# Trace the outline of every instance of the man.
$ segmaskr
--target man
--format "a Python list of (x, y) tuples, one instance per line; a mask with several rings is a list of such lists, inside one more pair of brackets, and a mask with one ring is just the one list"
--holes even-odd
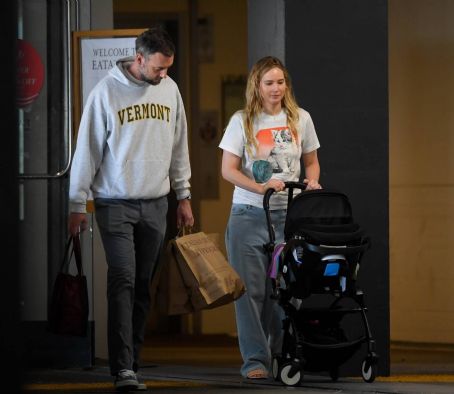
[(108, 310), (108, 344), (110, 372), (115, 377), (115, 388), (122, 391), (146, 389), (145, 385), (138, 382), (136, 374), (138, 367), (140, 349), (143, 342), (149, 303), (149, 286), (162, 246), (166, 229), (167, 197), (171, 187), (175, 191), (178, 202), (177, 213), (177, 226), (192, 226), (194, 222), (190, 201), (190, 168), (187, 139), (187, 127), (184, 107), (177, 85), (167, 74), (174, 61), (175, 48), (168, 34), (160, 28), (151, 28), (136, 38), (136, 56), (119, 60), (114, 68), (94, 87), (87, 100), (81, 120), (76, 149), (71, 169), (69, 198), (70, 202), (69, 231), (73, 236), (87, 227), (86, 203), (90, 190), (94, 198), (96, 220), (99, 226), (108, 265), (107, 286)]

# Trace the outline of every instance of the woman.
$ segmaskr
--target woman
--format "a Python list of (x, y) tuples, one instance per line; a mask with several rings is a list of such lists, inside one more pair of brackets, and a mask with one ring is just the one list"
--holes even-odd
[(251, 379), (263, 379), (268, 377), (272, 354), (281, 352), (281, 308), (270, 298), (271, 284), (267, 277), (268, 259), (262, 246), (269, 241), (265, 214), (263, 208), (263, 196), (270, 187), (276, 191), (270, 198), (270, 212), (276, 235), (276, 242), (282, 242), (287, 203), (287, 193), (284, 189), (286, 181), (298, 181), (300, 177), (300, 159), (303, 159), (307, 189), (317, 189), (321, 187), (318, 182), (320, 173), (317, 151), (320, 145), (309, 113), (298, 106), (294, 97), (288, 72), (279, 59), (269, 56), (261, 59), (253, 66), (248, 78), (246, 90), (246, 107), (232, 116), (219, 146), (223, 149), (222, 176), (235, 185), (231, 212), (226, 231), (226, 244), (229, 260), (246, 284), (247, 293), (235, 302), (235, 308), (239, 345), (243, 360), (241, 375)]

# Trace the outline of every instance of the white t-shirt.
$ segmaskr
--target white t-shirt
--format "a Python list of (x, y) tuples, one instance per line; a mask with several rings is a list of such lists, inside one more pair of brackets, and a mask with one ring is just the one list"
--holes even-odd
[[(262, 112), (253, 123), (258, 149), (251, 148), (252, 154), (251, 156), (246, 148), (246, 139), (244, 125), (244, 111), (237, 111), (231, 118), (220, 143), (219, 147), (241, 158), (242, 162), (241, 171), (248, 177), (259, 183), (265, 183), (271, 178), (279, 179), (283, 181), (299, 181), (301, 171), (300, 164), (301, 155), (311, 152), (319, 148), (320, 146), (310, 114), (306, 111), (299, 108), (299, 121), (297, 125), (298, 141), (294, 142), (294, 137), (287, 125), (287, 116), (284, 110), (274, 116)], [(258, 194), (235, 186), (233, 197), (233, 203), (254, 205), (252, 206), (263, 207), (263, 195)], [(287, 189), (285, 191), (273, 194), (270, 199), (270, 209), (285, 209), (287, 205)]]

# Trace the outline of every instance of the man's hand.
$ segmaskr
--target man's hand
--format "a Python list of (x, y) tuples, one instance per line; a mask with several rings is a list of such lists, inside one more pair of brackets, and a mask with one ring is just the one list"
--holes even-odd
[(88, 228), (88, 221), (85, 213), (76, 213), (72, 212), (69, 216), (68, 227), (69, 232), (72, 236), (76, 236), (77, 235)]
[(183, 200), (179, 200), (177, 210), (177, 228), (186, 227), (192, 227), (194, 224), (194, 219), (190, 202), (190, 200), (186, 199), (181, 199)]

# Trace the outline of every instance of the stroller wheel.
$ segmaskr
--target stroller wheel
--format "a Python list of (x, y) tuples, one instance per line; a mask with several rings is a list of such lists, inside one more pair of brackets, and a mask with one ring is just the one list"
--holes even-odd
[(331, 367), (329, 371), (329, 375), (332, 381), (335, 382), (338, 380), (339, 376), (339, 369), (336, 365), (335, 367)]
[(372, 383), (375, 379), (376, 375), (376, 365), (371, 363), (369, 359), (365, 359), (362, 364), (362, 368), (361, 369), (363, 380), (368, 383)]
[(278, 381), (279, 380), (280, 366), (280, 358), (278, 357), (273, 357), (272, 362), (272, 375), (274, 379), (274, 380)]
[[(296, 365), (292, 363), (285, 363), (282, 367), (281, 371), (280, 372), (280, 378), (283, 383), (288, 386), (296, 386), (300, 384), (302, 380), (303, 376), (302, 370)], [(296, 368), (298, 369), (293, 373), (292, 369), (293, 369)]]

